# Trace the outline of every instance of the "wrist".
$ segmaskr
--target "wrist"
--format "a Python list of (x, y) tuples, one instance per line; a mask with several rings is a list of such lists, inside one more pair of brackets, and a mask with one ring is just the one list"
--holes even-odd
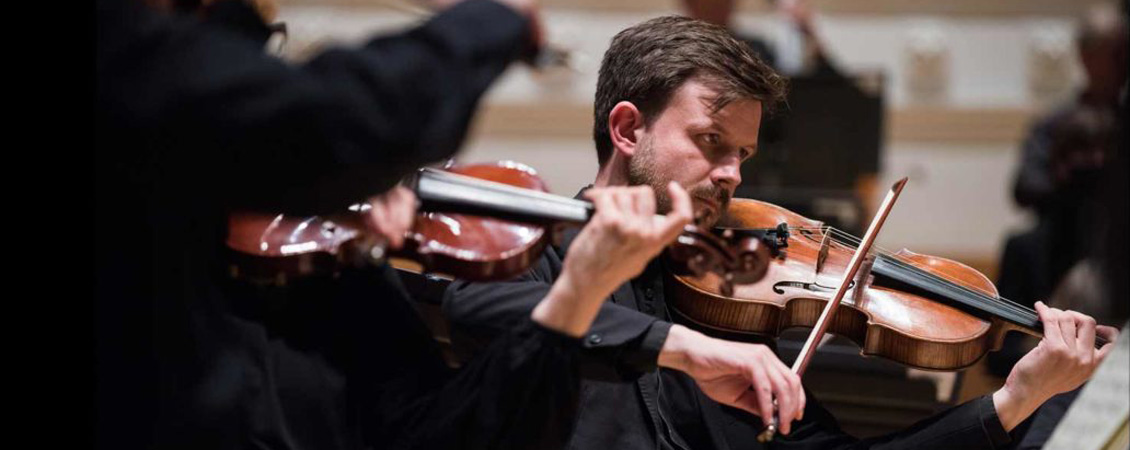
[(1032, 395), (1024, 390), (1007, 384), (995, 392), (992, 397), (993, 403), (999, 420), (1006, 431), (1010, 431), (1030, 416), (1047, 398), (1040, 396)]
[(583, 336), (589, 329), (606, 295), (602, 295), (592, 289), (587, 289), (585, 285), (575, 282), (576, 278), (570, 275), (566, 269), (553, 285), (545, 298), (534, 309), (531, 314), (531, 319), (546, 328), (577, 338)]
[(571, 256), (564, 259), (562, 271), (555, 284), (565, 284), (570, 290), (586, 295), (597, 296), (602, 299), (611, 295), (620, 285), (628, 280), (611, 276), (607, 268), (595, 267), (587, 262), (583, 255)]
[(677, 324), (673, 324), (670, 328), (666, 339), (660, 351), (657, 361), (658, 366), (687, 372), (689, 364), (688, 352), (693, 346), (692, 342), (698, 337), (699, 333), (684, 326)]

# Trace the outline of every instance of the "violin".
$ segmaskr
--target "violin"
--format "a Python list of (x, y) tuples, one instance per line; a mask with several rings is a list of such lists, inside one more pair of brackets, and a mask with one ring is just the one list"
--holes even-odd
[[(990, 351), (1001, 349), (1006, 332), (1018, 331), (1042, 338), (1042, 325), (1036, 311), (1000, 297), (994, 285), (983, 274), (958, 262), (934, 256), (916, 254), (905, 249), (892, 253), (879, 248), (872, 252), (874, 240), (907, 180), (903, 178), (892, 186), (862, 240), (775, 205), (749, 199), (734, 199), (718, 225), (732, 235), (769, 235), (774, 259), (760, 281), (735, 287), (722, 285), (708, 274), (682, 275), (665, 271), (665, 296), (673, 305), (674, 314), (700, 326), (733, 332), (776, 336), (784, 329), (794, 327), (812, 328), (791, 369), (795, 375), (802, 376), (825, 332), (844, 336), (860, 347), (863, 356), (880, 356), (913, 367), (930, 370), (952, 370), (970, 366)], [(762, 443), (772, 440), (780, 423), (775, 412), (757, 438)], [(1100, 348), (1108, 342), (1096, 335), (1095, 348)]]
[[(858, 271), (847, 283), (847, 290), (828, 322), (826, 331), (849, 339), (859, 346), (863, 356), (880, 356), (914, 368), (930, 370), (956, 370), (972, 366), (988, 352), (1000, 349), (1006, 332), (1016, 331), (1042, 338), (1042, 326), (1036, 311), (999, 296), (993, 283), (981, 273), (957, 261), (901, 250), (894, 252), (876, 249), (866, 254)], [(778, 336), (781, 331), (793, 327), (814, 327), (843, 278), (861, 239), (775, 205), (751, 199), (734, 198), (717, 226), (736, 236), (764, 236), (773, 256), (765, 276), (755, 283), (733, 285), (730, 295), (713, 274), (679, 274), (666, 271), (665, 288), (667, 300), (679, 317), (701, 327), (748, 335)], [(1100, 337), (1096, 337), (1096, 349), (1107, 342)]]
[[(302, 217), (239, 211), (229, 216), (229, 231), (226, 244), (230, 251), (230, 276), (258, 284), (284, 284), (296, 277), (336, 273), (345, 267), (383, 263), (390, 256), (418, 264), (421, 271), (474, 281), (491, 281), (511, 278), (526, 272), (550, 242), (558, 242), (564, 228), (584, 225), (595, 212), (590, 202), (549, 194), (547, 186), (532, 168), (512, 161), (456, 167), (421, 169), (410, 183), (419, 201), (418, 213), (401, 249), (390, 252), (380, 240), (368, 233), (362, 219), (369, 205), (355, 204), (334, 215)], [(682, 274), (716, 275), (727, 293), (737, 283), (753, 283), (764, 275), (770, 256), (767, 248), (757, 236), (719, 234), (689, 224), (665, 252), (667, 260)]]

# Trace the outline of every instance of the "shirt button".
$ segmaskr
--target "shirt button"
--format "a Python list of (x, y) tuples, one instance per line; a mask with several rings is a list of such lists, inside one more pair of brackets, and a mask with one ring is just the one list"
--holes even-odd
[(588, 337), (588, 339), (589, 343), (594, 345), (599, 344), (602, 342), (602, 337), (598, 334), (593, 334)]
[(654, 292), (651, 288), (647, 288), (644, 293), (646, 298), (651, 299), (654, 297)]

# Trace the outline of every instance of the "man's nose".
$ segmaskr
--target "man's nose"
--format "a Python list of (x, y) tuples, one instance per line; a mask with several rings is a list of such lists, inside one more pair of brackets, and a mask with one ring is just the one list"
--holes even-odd
[(711, 173), (711, 180), (715, 185), (725, 189), (731, 194), (741, 182), (740, 163), (740, 158), (732, 157), (727, 159), (713, 169)]

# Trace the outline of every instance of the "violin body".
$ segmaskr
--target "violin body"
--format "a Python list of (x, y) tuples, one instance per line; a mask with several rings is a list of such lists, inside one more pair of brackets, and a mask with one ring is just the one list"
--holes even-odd
[[(955, 305), (946, 298), (947, 289), (913, 286), (894, 278), (905, 278), (902, 263), (916, 270), (906, 269), (907, 273), (927, 272), (958, 287), (954, 292), (966, 289), (986, 298), (997, 298), (995, 286), (981, 273), (956, 261), (913, 253), (904, 249), (879, 261), (873, 255), (860, 271), (831, 320), (827, 331), (853, 340), (866, 356), (881, 356), (912, 367), (931, 370), (952, 370), (971, 366), (989, 351), (999, 349), (1006, 331), (1018, 330), (1036, 334), (1032, 329), (1009, 319), (1032, 324), (1031, 317), (995, 316), (990, 313)], [(729, 332), (776, 336), (783, 330), (794, 327), (813, 327), (841, 279), (855, 248), (818, 222), (771, 204), (749, 199), (733, 199), (727, 214), (717, 226), (732, 229), (769, 229), (784, 223), (791, 229), (783, 254), (769, 262), (766, 275), (757, 283), (733, 285), (733, 296), (723, 295), (717, 277), (669, 274), (665, 281), (666, 297), (679, 315), (697, 325)]]
[[(402, 248), (385, 255), (380, 243), (365, 238), (363, 218), (366, 208), (356, 204), (347, 211), (331, 216), (302, 217), (242, 212), (229, 215), (228, 248), (234, 251), (231, 270), (233, 277), (279, 283), (295, 277), (334, 273), (344, 266), (380, 262), (387, 256), (400, 257), (413, 261), (434, 273), (453, 274), (467, 280), (492, 280), (509, 278), (525, 271), (548, 243), (548, 233), (544, 226), (485, 217), (472, 217), (461, 214), (440, 212), (420, 212), (417, 216)], [(514, 163), (447, 168), (449, 172), (548, 193), (547, 185), (530, 167)]]
[[(406, 255), (432, 272), (457, 275), (463, 279), (477, 281), (507, 279), (524, 273), (540, 255), (550, 241), (551, 233), (546, 226), (479, 216), (442, 212), (422, 212), (417, 215), (412, 231), (408, 233), (404, 248), (393, 254)], [(541, 192), (549, 192), (548, 187), (531, 167), (514, 163), (500, 163), (492, 165), (477, 165), (448, 168), (450, 172)]]

